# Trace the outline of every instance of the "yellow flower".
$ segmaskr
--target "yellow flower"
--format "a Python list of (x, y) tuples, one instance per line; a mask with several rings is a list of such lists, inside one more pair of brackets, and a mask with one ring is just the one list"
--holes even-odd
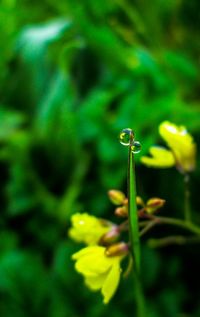
[(152, 157), (144, 156), (141, 158), (141, 162), (150, 167), (161, 168), (166, 168), (171, 167), (175, 165), (175, 159), (172, 152), (162, 147), (156, 146), (152, 146), (149, 151)]
[(121, 268), (120, 267), (120, 262), (124, 255), (118, 256), (106, 256), (106, 248), (102, 246), (89, 246), (85, 248), (74, 254), (73, 253), (72, 259), (76, 261), (75, 266), (76, 270), (83, 275), (86, 284), (92, 291), (96, 291), (100, 290), (103, 296), (103, 300), (104, 304), (108, 303), (114, 294), (118, 286), (120, 279)]
[(159, 132), (162, 137), (166, 142), (170, 149), (170, 150), (160, 147), (154, 146), (150, 148), (150, 153), (152, 157), (145, 156), (141, 158), (142, 163), (150, 167), (164, 168), (171, 167), (175, 165), (181, 172), (190, 172), (195, 169), (196, 149), (196, 145), (193, 140), (192, 136), (189, 134), (184, 126), (177, 126), (174, 124), (167, 121), (162, 122), (159, 127)]
[(195, 167), (196, 149), (196, 145), (193, 140), (193, 137), (189, 134), (184, 126), (177, 126), (167, 121), (164, 121), (159, 127), (159, 132), (162, 137), (166, 142), (172, 151), (174, 155), (176, 161), (177, 167), (179, 167), (182, 171), (187, 172), (193, 171)]
[(81, 213), (76, 213), (71, 217), (72, 227), (73, 228), (70, 228), (68, 233), (70, 237), (71, 238), (77, 242), (83, 242), (88, 245), (92, 245), (97, 244), (99, 240), (104, 234), (108, 232), (111, 227), (111, 225), (106, 224), (97, 218), (86, 213), (80, 214)]

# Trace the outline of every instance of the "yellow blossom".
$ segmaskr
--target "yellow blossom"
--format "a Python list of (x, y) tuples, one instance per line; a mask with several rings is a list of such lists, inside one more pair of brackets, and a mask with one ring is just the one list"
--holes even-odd
[(71, 218), (72, 226), (68, 232), (70, 237), (71, 238), (77, 242), (83, 242), (88, 245), (92, 245), (97, 244), (99, 240), (104, 234), (108, 232), (111, 227), (111, 225), (106, 224), (97, 218), (86, 213), (80, 214), (82, 213), (75, 213)]
[(182, 171), (187, 172), (193, 171), (195, 167), (196, 145), (193, 140), (193, 138), (188, 132), (184, 126), (177, 126), (174, 124), (167, 121), (164, 122), (159, 125), (159, 132), (162, 137), (170, 148), (174, 155), (176, 162), (177, 165)]
[(103, 300), (104, 304), (108, 303), (114, 294), (118, 286), (120, 279), (121, 268), (120, 267), (120, 262), (124, 255), (118, 256), (106, 256), (106, 248), (102, 246), (89, 246), (85, 248), (74, 254), (73, 253), (72, 259), (76, 261), (75, 266), (76, 270), (83, 275), (86, 284), (92, 291), (96, 291), (100, 290), (103, 296)]
[(150, 167), (161, 168), (166, 168), (171, 167), (175, 165), (175, 159), (172, 152), (162, 147), (158, 146), (152, 146), (149, 151), (152, 157), (144, 156), (141, 158), (141, 162)]
[(184, 126), (177, 126), (174, 124), (167, 121), (162, 122), (159, 127), (159, 132), (162, 137), (166, 142), (170, 149), (170, 150), (160, 147), (154, 146), (150, 148), (151, 157), (145, 156), (141, 158), (142, 163), (150, 167), (164, 168), (171, 167), (175, 165), (181, 171), (186, 173), (191, 171), (195, 169), (196, 151), (196, 145), (193, 140), (193, 137), (189, 134)]

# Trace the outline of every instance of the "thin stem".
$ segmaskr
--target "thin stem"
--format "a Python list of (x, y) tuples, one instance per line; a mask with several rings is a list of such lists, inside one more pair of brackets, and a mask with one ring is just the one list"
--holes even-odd
[(153, 220), (151, 221), (149, 221), (146, 225), (140, 232), (140, 237), (141, 237), (152, 228), (157, 224), (157, 221)]
[(127, 277), (132, 270), (133, 268), (133, 260), (132, 256), (129, 256), (128, 263), (128, 265), (124, 273), (123, 274), (123, 278), (127, 278)]
[(186, 221), (189, 222), (191, 221), (191, 216), (190, 199), (190, 191), (189, 186), (190, 178), (189, 174), (184, 174), (184, 188), (185, 186), (184, 191), (184, 216)]
[(129, 222), (130, 230), (129, 230), (131, 245), (131, 249), (132, 253), (135, 263), (135, 267), (137, 274), (140, 272), (140, 249), (139, 232), (138, 219), (136, 201), (136, 193), (135, 176), (135, 172), (134, 159), (133, 154), (131, 150), (131, 145), (129, 148), (128, 173), (128, 202), (129, 218)]
[(164, 217), (155, 217), (157, 224), (167, 224), (177, 226), (190, 231), (198, 235), (200, 235), (200, 227), (190, 222), (185, 221), (180, 219)]
[(120, 232), (127, 231), (129, 228), (129, 224), (128, 220), (126, 220), (123, 222), (119, 225), (118, 224), (118, 229)]
[(140, 221), (139, 224), (140, 229), (141, 228), (146, 226), (150, 221), (151, 220), (147, 220), (143, 221)]
[(172, 244), (181, 245), (195, 243), (200, 243), (200, 237), (198, 236), (187, 237), (179, 235), (177, 236), (170, 236), (158, 239), (149, 239), (148, 244), (149, 246), (153, 248), (160, 247), (164, 247)]

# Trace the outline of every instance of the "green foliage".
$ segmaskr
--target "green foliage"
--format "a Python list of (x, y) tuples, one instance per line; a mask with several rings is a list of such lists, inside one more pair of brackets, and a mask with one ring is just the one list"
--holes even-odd
[[(109, 188), (125, 189), (126, 185), (126, 156), (117, 139), (120, 130), (130, 126), (136, 133), (136, 137), (142, 144), (142, 155), (146, 154), (149, 147), (158, 141), (157, 125), (165, 118), (179, 124), (185, 124), (198, 142), (199, 122), (199, 21), (198, 17), (200, 6), (199, 1), (163, 1), (157, 0), (152, 2), (120, 0), (108, 1), (56, 1), (50, 0), (30, 2), (25, 1), (3, 0), (0, 5), (1, 48), (0, 52), (0, 187), (1, 212), (0, 251), (0, 315), (4, 317), (48, 316), (53, 317), (104, 316), (117, 317), (134, 315), (134, 295), (132, 291), (132, 280), (123, 280), (116, 296), (108, 307), (102, 306), (100, 297), (84, 288), (81, 278), (74, 271), (70, 258), (75, 249), (66, 236), (71, 214), (78, 211), (87, 211), (104, 217), (112, 212), (106, 193)], [(144, 249), (143, 254), (144, 285), (149, 307), (149, 316), (177, 316), (184, 313), (194, 316), (199, 316), (199, 286), (194, 289), (185, 274), (189, 266), (192, 281), (198, 272), (199, 255), (196, 247), (193, 251), (176, 247), (162, 252)], [(144, 197), (161, 196), (169, 202), (164, 213), (173, 216), (182, 212), (182, 194), (181, 179), (172, 171), (151, 171), (139, 165), (139, 155), (137, 155), (137, 180), (139, 191)], [(193, 203), (194, 215), (199, 220), (198, 208), (199, 168), (193, 178)]]

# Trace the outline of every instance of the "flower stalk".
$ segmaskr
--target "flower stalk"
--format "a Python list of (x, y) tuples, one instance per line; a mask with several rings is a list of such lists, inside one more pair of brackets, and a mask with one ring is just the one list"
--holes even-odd
[(135, 173), (134, 154), (132, 153), (131, 146), (129, 146), (129, 150), (128, 169), (128, 200), (129, 220), (129, 224), (130, 230), (129, 230), (131, 245), (131, 250), (135, 263), (135, 268), (138, 274), (139, 274), (140, 270), (140, 245), (139, 234), (138, 217), (137, 213), (136, 196), (136, 190)]
[(200, 227), (191, 222), (188, 222), (184, 220), (174, 218), (164, 217), (155, 217), (155, 222), (156, 220), (157, 224), (163, 224), (176, 226), (187, 230), (195, 234), (200, 235)]
[(175, 236), (168, 236), (163, 238), (157, 239), (149, 239), (148, 242), (148, 246), (152, 248), (158, 248), (168, 246), (173, 244), (176, 245), (180, 245), (191, 244), (200, 243), (200, 236), (195, 236), (187, 237), (179, 235)]
[[(134, 269), (133, 273), (135, 292), (135, 296), (137, 307), (137, 316), (142, 317), (146, 316), (145, 309), (145, 302), (141, 284), (140, 277), (140, 244), (139, 229), (138, 214), (136, 200), (136, 188), (135, 171), (134, 154), (132, 142), (135, 140), (131, 141), (129, 146), (128, 161), (128, 175), (127, 179), (128, 191), (128, 202), (129, 224), (129, 233), (131, 245), (131, 252), (133, 257), (134, 265)], [(133, 134), (132, 137), (133, 138)]]

